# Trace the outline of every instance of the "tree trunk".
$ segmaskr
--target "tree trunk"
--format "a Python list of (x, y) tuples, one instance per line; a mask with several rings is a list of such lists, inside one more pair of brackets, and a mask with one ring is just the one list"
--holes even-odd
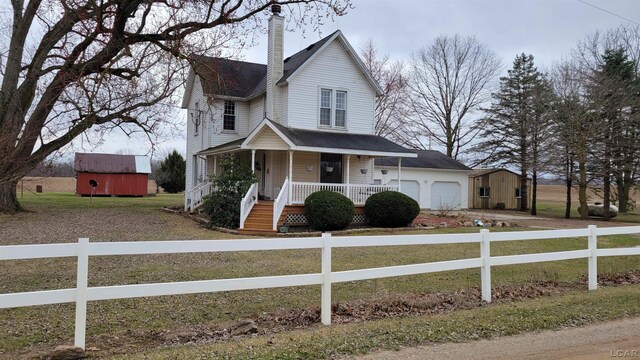
[(566, 201), (565, 214), (565, 218), (569, 219), (571, 217), (572, 197), (572, 188), (573, 166), (573, 161), (567, 161), (566, 172)]
[(531, 211), (531, 215), (536, 216), (537, 214), (537, 170), (534, 170), (532, 176), (532, 192)]
[(523, 173), (520, 178), (521, 194), (521, 202), (520, 211), (527, 211), (528, 209), (528, 194), (527, 177), (526, 173)]
[(19, 203), (17, 197), (16, 189), (18, 181), (0, 182), (0, 213), (13, 213), (18, 212), (24, 210)]
[(588, 213), (587, 190), (588, 186), (587, 180), (586, 163), (581, 161), (579, 163), (579, 198), (580, 208), (579, 212), (580, 212), (581, 219), (586, 220), (589, 218)]
[[(602, 220), (607, 221), (611, 219), (610, 214), (610, 204), (611, 182), (611, 175), (605, 174), (603, 178), (603, 215)], [(607, 166), (605, 166), (605, 171), (609, 170)]]

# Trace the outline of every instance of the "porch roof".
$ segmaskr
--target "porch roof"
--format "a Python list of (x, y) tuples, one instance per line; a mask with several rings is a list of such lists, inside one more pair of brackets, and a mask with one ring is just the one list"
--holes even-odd
[(364, 134), (352, 134), (341, 132), (298, 129), (289, 128), (265, 118), (251, 133), (248, 137), (239, 139), (200, 151), (200, 155), (216, 154), (236, 151), (244, 149), (251, 150), (282, 150), (282, 148), (275, 148), (256, 146), (255, 142), (267, 129), (271, 134), (275, 133), (285, 144), (288, 150), (310, 152), (319, 152), (380, 157), (382, 156), (391, 157), (416, 158), (418, 156), (414, 151), (405, 148), (381, 136)]
[(235, 140), (222, 144), (202, 150), (197, 153), (198, 155), (219, 154), (219, 153), (232, 152), (241, 149), (241, 145), (247, 137)]

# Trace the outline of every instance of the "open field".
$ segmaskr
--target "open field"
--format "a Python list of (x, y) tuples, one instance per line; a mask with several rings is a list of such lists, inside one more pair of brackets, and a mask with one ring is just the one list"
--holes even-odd
[[(564, 217), (566, 200), (566, 190), (564, 186), (556, 185), (540, 185), (538, 188), (538, 216), (560, 217)], [(630, 213), (622, 214), (612, 220), (618, 222), (629, 222), (640, 223), (640, 208), (636, 206)], [(572, 207), (571, 216), (575, 218), (579, 218), (578, 208), (579, 204), (578, 199), (578, 192), (575, 187), (572, 191)], [(601, 197), (594, 191), (590, 189), (587, 193), (588, 198), (590, 203), (601, 201)], [(639, 204), (640, 198), (640, 192), (632, 191), (632, 197), (636, 204)]]
[[(88, 237), (93, 241), (221, 239), (235, 236), (207, 230), (188, 219), (161, 211), (160, 205), (181, 205), (183, 196), (163, 194), (146, 198), (79, 198), (68, 193), (26, 194), (22, 205), (33, 212), (0, 216), (0, 245), (75, 242), (78, 237)], [(318, 286), (134, 299), (88, 303), (88, 346), (101, 348), (104, 355), (120, 352), (130, 353), (141, 351), (155, 343), (150, 340), (174, 329), (190, 329), (294, 309), (313, 309), (319, 305), (320, 290)], [(320, 250), (281, 251), (104, 257), (91, 259), (89, 285), (93, 286), (275, 275), (315, 272), (320, 270)], [(74, 309), (72, 303), (19, 309), (0, 310), (0, 358), (13, 358), (21, 352), (72, 342)], [(333, 301), (346, 302), (358, 299), (369, 301), (412, 294), (471, 291), (480, 285), (479, 269), (337, 284), (333, 288)], [(478, 244), (401, 247), (336, 249), (333, 254), (334, 271), (465, 258), (479, 255)], [(55, 289), (75, 286), (75, 258), (0, 262), (0, 293)], [(586, 260), (570, 260), (561, 262), (495, 267), (492, 274), (494, 286), (519, 285), (540, 281), (575, 282), (586, 274)], [(492, 247), (492, 255), (547, 252), (587, 248), (586, 238), (499, 243)], [(601, 273), (615, 273), (640, 269), (640, 257), (600, 258), (598, 267)], [(640, 246), (640, 238), (633, 236), (600, 237), (599, 247)], [(627, 296), (625, 291), (616, 289), (615, 311)], [(476, 232), (475, 228), (437, 229), (441, 232)], [(390, 320), (396, 327), (405, 326), (407, 320)], [(487, 334), (500, 335), (504, 332), (491, 330)], [(370, 344), (364, 349), (388, 346)], [(520, 314), (533, 314), (531, 307)], [(637, 296), (638, 287), (628, 287)], [(300, 339), (311, 336), (304, 331)], [(580, 287), (571, 290), (583, 294)], [(539, 306), (552, 306), (544, 301)], [(437, 230), (422, 230), (431, 234)], [(532, 318), (530, 326), (538, 323)], [(134, 345), (126, 339), (135, 339)], [(317, 329), (321, 334), (328, 330)], [(527, 326), (517, 331), (527, 331)]]

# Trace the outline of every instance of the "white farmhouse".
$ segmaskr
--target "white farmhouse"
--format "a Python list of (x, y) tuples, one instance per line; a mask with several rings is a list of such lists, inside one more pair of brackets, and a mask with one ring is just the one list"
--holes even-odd
[(204, 56), (196, 57), (194, 66), (190, 73), (182, 107), (188, 110), (185, 209), (194, 210), (210, 190), (208, 176), (220, 172), (217, 159), (224, 154), (234, 154), (253, 168), (260, 182), (247, 192), (241, 207), (241, 227), (246, 233), (273, 231), (282, 223), (304, 222), (302, 206), (306, 197), (317, 190), (330, 190), (342, 193), (361, 206), (371, 194), (386, 190), (398, 190), (398, 184), (374, 185), (374, 158), (395, 158), (398, 167), (402, 166), (402, 158), (417, 158), (414, 152), (374, 134), (374, 107), (381, 90), (343, 34), (337, 31), (287, 58), (283, 56), (284, 21), (278, 5), (274, 5), (268, 25), (268, 60), (266, 65)]

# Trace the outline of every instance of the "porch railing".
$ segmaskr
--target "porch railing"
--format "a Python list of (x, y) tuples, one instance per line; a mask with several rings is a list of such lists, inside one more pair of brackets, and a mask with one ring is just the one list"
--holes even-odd
[(258, 183), (254, 183), (249, 189), (247, 193), (242, 200), (240, 206), (240, 229), (243, 229), (245, 221), (249, 215), (253, 207), (258, 201)]
[(287, 177), (280, 191), (273, 204), (274, 208), (273, 213), (273, 230), (277, 230), (278, 221), (287, 203), (289, 194), (289, 180)]
[(204, 182), (197, 185), (185, 193), (185, 211), (189, 211), (191, 212), (198, 208), (203, 202), (203, 198), (210, 194), (212, 190), (212, 182)]
[(370, 196), (376, 193), (384, 191), (398, 191), (398, 186), (380, 185), (354, 184), (341, 184), (319, 183), (292, 182), (291, 191), (291, 204), (303, 204), (306, 198), (312, 193), (323, 190), (341, 193), (350, 199), (357, 205), (363, 205)]

